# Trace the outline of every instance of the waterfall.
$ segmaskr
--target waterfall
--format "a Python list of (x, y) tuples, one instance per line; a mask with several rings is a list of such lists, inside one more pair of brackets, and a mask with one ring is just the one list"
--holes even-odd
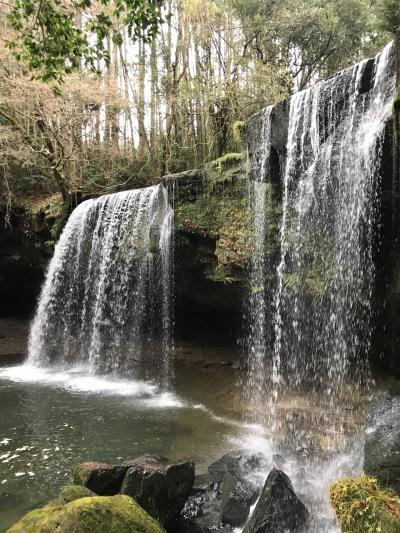
[(327, 520), (322, 526), (317, 522), (311, 524), (309, 531), (338, 531), (327, 497), (327, 489), (334, 479), (361, 471), (363, 436), (356, 410), (350, 416), (346, 406), (359, 406), (361, 415), (363, 401), (362, 390), (369, 377), (368, 358), (371, 347), (376, 254), (379, 247), (380, 181), (381, 150), (386, 126), (391, 114), (395, 85), (393, 44), (389, 44), (375, 59), (362, 61), (330, 78), (290, 97), (286, 150), (281, 150), (280, 197), (281, 205), (280, 224), (275, 233), (279, 251), (276, 257), (265, 251), (271, 243), (268, 228), (270, 224), (266, 193), (278, 176), (271, 176), (271, 158), (274, 142), (282, 136), (280, 115), (287, 107), (267, 108), (253, 119), (260, 137), (250, 146), (250, 187), (254, 237), (249, 279), (250, 287), (246, 312), (250, 324), (247, 352), (248, 365), (247, 396), (254, 421), (262, 423), (264, 430), (263, 450), (283, 455), (287, 472), (315, 515)]
[(36, 365), (88, 365), (92, 373), (127, 373), (138, 363), (159, 369), (162, 379), (166, 378), (171, 338), (171, 288), (173, 272), (172, 241), (173, 211), (168, 202), (167, 189), (161, 185), (113, 194), (85, 201), (73, 211), (57, 244), (47, 273), (30, 333), (28, 363)]
[(358, 381), (365, 375), (371, 338), (371, 306), (374, 278), (374, 245), (377, 222), (379, 175), (379, 149), (386, 122), (390, 116), (394, 91), (393, 47), (389, 44), (374, 62), (373, 86), (366, 90), (364, 77), (370, 62), (364, 61), (330, 79), (294, 95), (291, 99), (286, 163), (283, 188), (283, 213), (280, 237), (281, 256), (277, 271), (277, 286), (275, 298), (275, 342), (273, 356), (273, 378), (277, 388), (299, 389), (305, 385), (334, 397), (339, 395), (351, 369), (356, 369)]
[[(250, 319), (250, 332), (247, 345), (249, 376), (248, 393), (254, 406), (263, 409), (272, 433), (276, 430), (276, 402), (288, 395), (316, 392), (333, 407), (339, 403), (350, 378), (355, 386), (368, 377), (368, 354), (370, 350), (372, 329), (372, 303), (375, 275), (374, 255), (377, 248), (377, 229), (379, 225), (379, 211), (380, 153), (385, 126), (390, 117), (395, 86), (393, 45), (389, 44), (374, 60), (365, 60), (291, 97), (290, 101), (285, 165), (281, 177), (282, 214), (278, 234), (280, 252), (273, 266), (265, 253), (268, 222), (265, 190), (271, 182), (267, 161), (271, 151), (271, 119), (274, 115), (274, 108), (267, 108), (262, 112), (259, 145), (253, 156), (251, 192), (254, 230), (254, 242), (250, 273), (250, 291), (246, 313)], [(268, 275), (274, 278), (266, 290)], [(295, 447), (302, 438), (297, 436)]]
[(265, 379), (267, 371), (265, 357), (268, 343), (267, 336), (268, 325), (267, 282), (268, 270), (271, 266), (266, 253), (267, 227), (268, 222), (267, 215), (267, 207), (269, 188), (267, 171), (270, 148), (271, 114), (273, 108), (269, 106), (262, 111), (261, 126), (261, 142), (260, 159), (254, 169), (254, 179), (249, 181), (249, 197), (252, 216), (252, 253), (250, 267), (250, 280), (249, 295), (247, 303), (246, 317), (249, 324), (250, 332), (247, 340), (246, 349), (248, 353), (247, 386), (252, 403), (255, 416), (263, 409), (263, 392), (265, 385)]

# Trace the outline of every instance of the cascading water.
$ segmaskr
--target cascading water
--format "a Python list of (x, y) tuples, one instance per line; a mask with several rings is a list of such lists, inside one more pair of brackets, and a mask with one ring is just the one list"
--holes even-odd
[(36, 365), (87, 365), (92, 373), (126, 373), (138, 363), (148, 363), (153, 373), (159, 369), (161, 378), (166, 379), (171, 336), (171, 317), (172, 249), (173, 211), (168, 202), (167, 189), (161, 185), (113, 194), (83, 202), (72, 213), (56, 247), (54, 255), (49, 267), (30, 334), (28, 363)]
[[(248, 393), (255, 406), (265, 405), (259, 420), (267, 428), (269, 447), (287, 457), (286, 469), (294, 476), (295, 488), (304, 493), (309, 493), (298, 476), (299, 463), (308, 470), (307, 482), (313, 486), (309, 504), (313, 510), (327, 508), (326, 491), (330, 482), (344, 474), (354, 474), (360, 468), (362, 439), (356, 425), (350, 442), (348, 418), (344, 405), (351, 403), (346, 385), (351, 382), (352, 390), (368, 378), (368, 354), (370, 349), (372, 326), (372, 302), (375, 272), (374, 261), (379, 213), (380, 152), (385, 126), (390, 116), (395, 86), (393, 45), (389, 44), (374, 60), (364, 61), (291, 97), (285, 166), (282, 176), (282, 215), (279, 233), (280, 253), (275, 269), (275, 289), (271, 292), (256, 289), (250, 296), (250, 320)], [(256, 183), (250, 185), (258, 197), (253, 200), (253, 215), (256, 235), (251, 268), (250, 284), (261, 286), (260, 279), (266, 279), (266, 263), (259, 255), (264, 245), (262, 236), (257, 236), (257, 229), (265, 232), (264, 191), (256, 181), (269, 181), (264, 159), (269, 155), (270, 132), (265, 134), (266, 123), (270, 128), (271, 109), (264, 110), (258, 160), (253, 162), (259, 169), (253, 173)], [(271, 324), (266, 324), (266, 309), (272, 305)], [(330, 526), (324, 525), (311, 530), (330, 531)], [(266, 334), (270, 325), (273, 330), (271, 342)], [(317, 493), (325, 503), (314, 501)]]
[(267, 163), (270, 151), (271, 112), (273, 108), (269, 106), (262, 111), (261, 132), (261, 143), (260, 158), (255, 168), (254, 179), (249, 181), (249, 193), (252, 216), (252, 232), (253, 240), (250, 270), (250, 288), (246, 311), (250, 332), (246, 348), (248, 352), (248, 363), (247, 388), (253, 407), (253, 413), (257, 420), (257, 414), (262, 411), (264, 402), (263, 393), (266, 381), (266, 373), (267, 369), (265, 356), (267, 349), (267, 332), (268, 298), (266, 281), (268, 270), (271, 265), (266, 254), (267, 224), (267, 207), (268, 197)]
[(377, 194), (379, 182), (379, 146), (386, 122), (390, 115), (394, 88), (394, 79), (392, 46), (390, 44), (374, 62), (373, 86), (366, 89), (364, 76), (369, 63), (364, 61), (332, 78), (293, 96), (291, 100), (286, 165), (284, 180), (283, 218), (280, 236), (281, 244), (281, 257), (277, 272), (277, 287), (275, 301), (274, 381), (277, 386), (297, 390), (307, 385), (317, 391), (323, 391), (333, 397), (339, 395), (351, 368), (356, 367), (360, 377), (364, 376), (371, 335), (371, 304), (374, 276), (374, 239), (377, 222)]

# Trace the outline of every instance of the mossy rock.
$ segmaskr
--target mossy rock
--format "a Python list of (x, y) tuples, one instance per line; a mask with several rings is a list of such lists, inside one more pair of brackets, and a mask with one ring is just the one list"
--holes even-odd
[(95, 497), (96, 495), (95, 493), (83, 486), (77, 485), (71, 484), (73, 485), (68, 485), (62, 489), (60, 496), (60, 500), (64, 503), (68, 503), (72, 501), (86, 497)]
[(35, 510), (27, 514), (17, 523), (9, 529), (7, 533), (55, 533), (96, 533), (104, 532), (125, 533), (163, 533), (164, 529), (152, 518), (129, 496), (119, 495), (110, 497), (87, 497), (75, 500), (66, 504), (58, 502), (52, 502), (40, 509)]
[(330, 489), (330, 496), (331, 502), (335, 510), (343, 533), (400, 533), (400, 497), (391, 491), (380, 488), (376, 480), (364, 475), (357, 479), (343, 478), (332, 485)]

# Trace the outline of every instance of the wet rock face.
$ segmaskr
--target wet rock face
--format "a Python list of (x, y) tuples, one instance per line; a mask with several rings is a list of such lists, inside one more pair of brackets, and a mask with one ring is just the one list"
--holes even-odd
[(228, 472), (240, 480), (247, 479), (245, 478), (253, 473), (253, 472), (261, 470), (267, 467), (267, 458), (261, 453), (253, 453), (246, 450), (239, 450), (226, 454), (208, 467), (208, 474), (211, 482), (223, 482), (226, 472)]
[[(271, 183), (278, 184), (282, 183), (283, 174), (285, 166), (287, 151), (287, 139), (289, 122), (290, 100), (284, 100), (273, 107), (271, 114), (271, 127), (270, 138), (271, 148), (269, 158), (266, 164), (266, 172)], [(263, 115), (263, 111), (260, 111), (249, 119), (247, 126), (247, 136), (248, 150), (250, 165), (249, 178), (253, 179), (259, 174), (258, 169), (261, 164), (262, 158), (262, 147), (260, 141), (262, 129)]]
[(179, 517), (167, 529), (169, 533), (211, 533), (217, 531), (226, 533), (233, 531), (235, 527), (243, 526), (249, 514), (250, 508), (260, 493), (263, 481), (260, 470), (267, 468), (267, 458), (261, 453), (256, 454), (247, 450), (242, 450), (228, 453), (208, 467), (208, 473), (197, 477), (190, 495)]
[(268, 476), (256, 507), (248, 523), (242, 533), (286, 533), (295, 532), (305, 525), (308, 520), (309, 514), (303, 503), (299, 500), (294, 492), (292, 483), (285, 473), (277, 469), (273, 469)]
[(87, 462), (79, 465), (75, 470), (73, 475), (74, 485), (83, 485), (83, 486), (100, 496), (112, 496), (119, 493), (123, 479), (128, 467), (123, 465), (109, 465), (101, 463)]
[(228, 524), (234, 527), (238, 527), (243, 526), (247, 519), (250, 511), (250, 507), (254, 504), (259, 494), (258, 487), (251, 483), (237, 478), (229, 472), (226, 472), (224, 478), (221, 491), (222, 495), (221, 507), (222, 515), (222, 521), (224, 524)]
[(47, 263), (51, 255), (51, 250), (45, 243), (51, 239), (50, 233), (45, 224), (44, 218), (38, 215), (34, 217), (22, 208), (14, 208), (12, 212), (9, 225), (4, 224), (6, 213), (4, 208), (0, 204), (0, 316), (29, 316), (32, 312), (42, 284)]
[(194, 462), (171, 462), (164, 458), (152, 456), (142, 456), (131, 462), (124, 463), (128, 466), (121, 488), (121, 493), (132, 497), (152, 516), (162, 525), (167, 524), (180, 513), (189, 495), (193, 485), (195, 471)]
[(383, 391), (378, 392), (374, 397), (371, 403), (367, 421), (366, 438), (364, 450), (364, 470), (366, 474), (377, 478), (382, 485), (389, 487), (400, 494), (400, 384), (396, 384)]

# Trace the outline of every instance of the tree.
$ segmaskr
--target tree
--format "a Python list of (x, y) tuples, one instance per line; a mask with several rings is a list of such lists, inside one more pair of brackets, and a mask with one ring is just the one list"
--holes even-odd
[(302, 89), (321, 78), (326, 77), (368, 55), (375, 54), (384, 44), (385, 36), (377, 30), (377, 10), (374, 2), (366, 0), (231, 0), (237, 14), (240, 18), (249, 43), (247, 53), (255, 53), (259, 59), (265, 63), (281, 64), (290, 72), (294, 82), (292, 90)]
[[(8, 47), (13, 50), (16, 58), (24, 60), (37, 77), (44, 81), (63, 82), (65, 75), (80, 68), (83, 62), (90, 70), (96, 71), (99, 59), (108, 63), (110, 59), (106, 41), (111, 34), (115, 45), (122, 45), (123, 35), (113, 27), (115, 20), (120, 21), (127, 31), (129, 38), (149, 40), (155, 35), (162, 20), (161, 10), (162, 0), (101, 0), (97, 3), (93, 0), (15, 0), (7, 16), (9, 22), (18, 35), (16, 40), (7, 41)], [(112, 6), (112, 14), (105, 10), (106, 6)]]

